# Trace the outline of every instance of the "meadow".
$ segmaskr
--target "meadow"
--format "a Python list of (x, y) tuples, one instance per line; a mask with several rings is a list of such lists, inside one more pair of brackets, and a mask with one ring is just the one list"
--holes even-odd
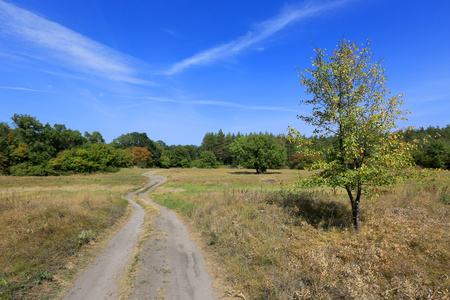
[[(149, 194), (151, 198), (178, 212), (200, 244), (209, 263), (210, 270), (222, 285), (218, 288), (225, 298), (258, 299), (448, 299), (450, 284), (450, 172), (441, 172), (435, 181), (428, 183), (407, 182), (394, 188), (379, 188), (379, 198), (362, 200), (362, 232), (356, 235), (353, 230), (349, 201), (343, 190), (326, 188), (313, 190), (301, 190), (294, 186), (299, 177), (311, 175), (308, 171), (286, 170), (269, 170), (264, 174), (256, 174), (254, 170), (224, 168), (214, 169), (170, 169), (157, 174), (167, 178), (167, 183)], [(24, 177), (0, 176), (0, 299), (57, 299), (83, 267), (92, 260), (112, 234), (126, 221), (131, 209), (123, 195), (146, 183), (143, 169), (124, 169), (117, 173), (47, 177)], [(130, 280), (134, 277), (130, 267)]]
[(294, 185), (299, 176), (307, 176), (309, 172), (290, 170), (270, 170), (265, 174), (256, 174), (251, 170), (221, 168), (211, 170), (189, 169), (168, 170), (158, 174), (168, 178), (167, 183), (151, 193), (151, 198), (177, 211), (191, 227), (192, 231), (200, 233), (200, 241), (215, 277), (225, 282), (227, 287), (223, 296), (245, 299), (448, 299), (450, 287), (450, 179), (448, 171), (440, 173), (435, 181), (424, 184), (406, 182), (394, 188), (380, 188), (376, 199), (363, 199), (361, 204), (362, 214), (362, 230), (360, 234), (353, 233), (349, 200), (343, 190), (322, 189), (312, 190), (299, 190)]
[(126, 218), (131, 209), (124, 197), (126, 193), (140, 187), (148, 180), (141, 175), (146, 171), (141, 169), (124, 169), (117, 173), (47, 177), (28, 177), (0, 176), (0, 299), (39, 299), (54, 298), (99, 251), (104, 243)]

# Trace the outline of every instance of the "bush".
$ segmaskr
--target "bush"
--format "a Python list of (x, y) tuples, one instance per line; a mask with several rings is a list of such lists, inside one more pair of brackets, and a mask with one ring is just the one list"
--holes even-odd
[(199, 168), (218, 168), (220, 164), (219, 163), (217, 160), (217, 159), (213, 152), (209, 151), (203, 151), (201, 154), (200, 159), (196, 160), (195, 166)]

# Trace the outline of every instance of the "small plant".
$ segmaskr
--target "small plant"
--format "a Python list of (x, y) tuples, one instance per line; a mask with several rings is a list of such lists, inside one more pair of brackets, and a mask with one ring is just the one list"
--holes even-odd
[(90, 241), (95, 239), (96, 238), (96, 234), (91, 230), (82, 230), (78, 237), (79, 238), (79, 242), (81, 245), (86, 244), (88, 244)]
[(447, 205), (449, 205), (450, 203), (450, 194), (444, 193), (441, 196), (440, 201)]
[(34, 272), (34, 283), (37, 285), (41, 283), (41, 282), (45, 280), (50, 281), (52, 281), (53, 277), (52, 273), (44, 269), (45, 270), (39, 270)]

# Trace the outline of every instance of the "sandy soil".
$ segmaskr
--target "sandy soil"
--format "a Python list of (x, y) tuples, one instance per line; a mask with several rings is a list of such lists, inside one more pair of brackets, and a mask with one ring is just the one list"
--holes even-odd
[(133, 290), (131, 299), (216, 299), (212, 286), (212, 280), (207, 272), (202, 254), (198, 247), (189, 237), (186, 227), (177, 217), (175, 213), (154, 203), (141, 192), (151, 186), (151, 191), (165, 182), (165, 178), (153, 175), (159, 171), (154, 171), (144, 174), (150, 178), (149, 183), (140, 189), (127, 195), (127, 199), (133, 206), (135, 211), (128, 222), (109, 242), (105, 248), (95, 260), (77, 279), (68, 293), (63, 299), (119, 299), (118, 285), (120, 277), (131, 260), (132, 253), (141, 232), (145, 214), (144, 210), (133, 200), (133, 195), (137, 194), (145, 200), (159, 207), (162, 214), (154, 220), (155, 235), (148, 240), (141, 253), (142, 260), (137, 273), (136, 284)]

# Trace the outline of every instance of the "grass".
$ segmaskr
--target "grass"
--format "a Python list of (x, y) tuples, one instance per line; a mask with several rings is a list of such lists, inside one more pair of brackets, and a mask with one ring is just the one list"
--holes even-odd
[[(214, 170), (184, 169), (159, 173), (168, 178), (168, 182), (163, 189), (152, 194), (153, 199), (178, 211), (201, 235), (203, 247), (214, 262), (217, 277), (227, 281), (231, 289), (227, 294), (253, 299), (423, 299), (428, 298), (443, 299), (448, 298), (450, 287), (450, 208), (448, 201), (450, 192), (448, 172), (441, 174), (435, 182), (419, 185), (409, 182), (392, 189), (386, 188), (379, 189), (380, 197), (373, 200), (363, 199), (361, 205), (362, 232), (356, 235), (352, 230), (350, 204), (343, 191), (326, 189), (312, 191), (298, 190), (292, 186), (300, 173), (292, 170), (277, 170), (267, 174), (258, 175), (245, 171), (222, 168)], [(304, 177), (308, 172), (302, 171)]]
[(124, 198), (125, 193), (142, 185), (147, 180), (141, 175), (145, 170), (129, 169), (112, 174), (78, 175), (54, 177), (22, 177), (0, 176), (0, 247), (0, 299), (18, 299), (41, 298), (45, 295), (56, 293), (65, 287), (61, 285), (66, 280), (62, 277), (73, 276), (76, 272), (77, 262), (90, 254), (83, 250), (93, 243), (100, 243), (107, 231), (126, 215), (128, 203)]

